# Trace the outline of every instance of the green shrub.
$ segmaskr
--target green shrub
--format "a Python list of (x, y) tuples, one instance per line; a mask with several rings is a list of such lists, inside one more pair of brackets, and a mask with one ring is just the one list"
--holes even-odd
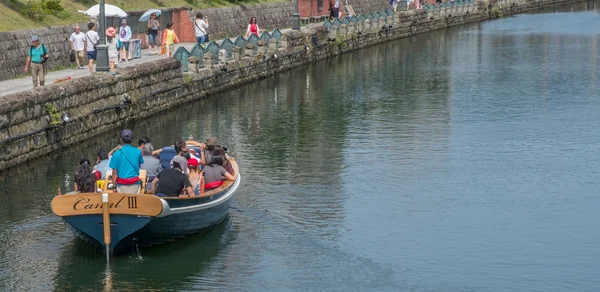
[(51, 15), (59, 16), (59, 14), (65, 10), (61, 3), (61, 0), (28, 0), (25, 4), (21, 9), (21, 14), (27, 15), (31, 19), (39, 21), (43, 21), (46, 16)]
[(61, 3), (61, 0), (42, 0), (42, 5), (46, 12), (56, 16), (57, 15), (61, 12), (65, 10)]

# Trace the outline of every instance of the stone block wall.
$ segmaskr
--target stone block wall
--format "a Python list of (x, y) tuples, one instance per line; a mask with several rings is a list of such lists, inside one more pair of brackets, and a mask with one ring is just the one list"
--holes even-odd
[(190, 21), (195, 18), (196, 12), (200, 12), (209, 19), (209, 29), (211, 39), (218, 39), (226, 37), (232, 37), (245, 34), (249, 21), (251, 17), (256, 17), (259, 28), (271, 30), (275, 28), (285, 28), (291, 26), (291, 18), (295, 9), (294, 2), (287, 2), (264, 4), (259, 4), (243, 6), (235, 6), (223, 8), (216, 8), (197, 10), (193, 10), (189, 12)]
[(365, 14), (370, 12), (386, 10), (387, 9), (391, 9), (391, 6), (389, 5), (389, 1), (385, 0), (353, 0), (355, 1), (350, 0), (349, 3), (354, 10), (356, 14)]
[[(157, 110), (173, 106), (178, 100), (177, 92), (162, 93), (166, 88), (181, 86), (184, 82), (179, 63), (176, 59), (164, 59), (146, 63), (142, 66), (121, 69), (117, 77), (101, 73), (64, 82), (41, 87), (0, 98), (0, 169), (19, 163), (61, 147), (77, 142), (120, 125), (133, 115), (139, 116), (150, 108)], [(49, 108), (58, 111), (55, 119), (47, 113)], [(60, 116), (67, 112), (71, 119), (65, 123)]]
[[(18, 75), (24, 74), (24, 68), (29, 48), (31, 45), (31, 37), (35, 34), (39, 35), (41, 39), (41, 43), (47, 45), (49, 52), (49, 62), (48, 64), (50, 69), (60, 66), (70, 66), (69, 58), (70, 48), (69, 37), (74, 30), (75, 24), (67, 26), (61, 26), (33, 29), (3, 32), (0, 32), (0, 80), (4, 80), (12, 78)], [(87, 31), (86, 24), (80, 24), (83, 31)]]
[[(253, 45), (234, 48), (232, 57), (226, 60), (222, 55), (217, 63), (205, 62), (204, 68), (197, 67), (186, 73), (182, 72), (182, 63), (176, 59), (164, 59), (118, 70), (117, 76), (100, 73), (85, 77), (37, 88), (6, 96), (0, 98), (0, 171), (53, 151), (79, 142), (121, 126), (133, 119), (140, 119), (187, 102), (205, 97), (213, 93), (225, 90), (305, 64), (392, 40), (457, 25), (499, 17), (498, 10), (507, 15), (555, 5), (579, 2), (571, 0), (506, 0), (491, 6), (482, 1), (473, 4), (428, 10), (413, 10), (375, 19), (336, 25), (328, 27), (320, 25), (303, 27), (300, 31), (288, 30), (284, 32), (279, 43), (259, 44), (257, 50), (253, 50)], [(64, 123), (59, 115), (68, 113), (72, 118)], [(47, 109), (56, 110), (57, 116), (49, 115)], [(205, 56), (209, 61), (213, 59), (209, 51)]]

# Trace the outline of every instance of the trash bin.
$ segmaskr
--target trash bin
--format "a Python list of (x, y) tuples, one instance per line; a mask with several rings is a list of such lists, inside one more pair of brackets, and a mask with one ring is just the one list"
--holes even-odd
[(142, 47), (141, 40), (139, 39), (131, 39), (130, 44), (130, 50), (131, 58), (134, 59), (141, 58), (142, 54)]

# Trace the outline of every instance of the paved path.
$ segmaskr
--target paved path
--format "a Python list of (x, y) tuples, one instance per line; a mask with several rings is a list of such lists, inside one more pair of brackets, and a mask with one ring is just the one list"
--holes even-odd
[[(4, 96), (10, 94), (26, 90), (33, 88), (32, 77), (30, 75), (26, 77), (0, 81), (0, 96)], [(90, 75), (89, 69), (86, 64), (85, 69), (72, 68), (56, 71), (48, 72), (45, 78), (46, 82), (44, 83), (47, 85), (52, 84), (56, 79), (69, 77), (74, 78)], [(149, 50), (142, 50), (142, 58), (134, 59), (124, 62), (119, 62), (118, 67), (125, 67), (159, 59), (166, 57), (164, 56), (148, 56)], [(190, 52), (195, 44), (196, 43), (182, 43), (175, 45), (175, 50), (181, 46), (185, 47)], [(23, 68), (24, 70), (25, 60), (23, 60)]]

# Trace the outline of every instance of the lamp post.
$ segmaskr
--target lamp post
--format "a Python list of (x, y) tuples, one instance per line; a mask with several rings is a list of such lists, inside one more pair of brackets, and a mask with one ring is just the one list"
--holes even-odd
[(97, 57), (96, 62), (96, 72), (107, 72), (110, 70), (108, 56), (108, 48), (106, 44), (106, 38), (105, 34), (106, 28), (105, 5), (105, 0), (100, 0), (99, 15), (99, 29), (98, 33), (100, 38), (99, 44), (96, 48)]
[(300, 24), (299, 5), (299, 1), (301, 0), (295, 0), (295, 11), (293, 15), (292, 16), (292, 29), (295, 30), (300, 30)]

